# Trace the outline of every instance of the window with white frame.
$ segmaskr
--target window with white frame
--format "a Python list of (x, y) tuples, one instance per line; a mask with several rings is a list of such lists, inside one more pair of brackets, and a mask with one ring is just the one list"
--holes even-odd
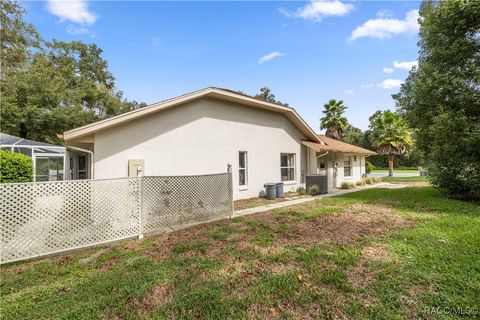
[(283, 153), (282, 152), (280, 161), (281, 167), (281, 181), (294, 181), (295, 179), (295, 154), (291, 154)]
[(351, 157), (346, 157), (344, 161), (344, 177), (351, 177), (352, 175), (352, 162)]
[(247, 152), (243, 151), (240, 151), (239, 154), (239, 186), (246, 186), (247, 184)]

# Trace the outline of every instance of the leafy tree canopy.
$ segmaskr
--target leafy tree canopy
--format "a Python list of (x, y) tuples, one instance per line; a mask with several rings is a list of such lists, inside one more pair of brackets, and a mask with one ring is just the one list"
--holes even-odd
[(34, 26), (23, 21), (22, 17), (25, 11), (22, 7), (9, 0), (2, 0), (0, 3), (0, 20), (1, 24), (0, 28), (1, 42), (1, 67), (2, 81), (4, 76), (13, 72), (24, 66), (31, 54), (31, 48), (40, 48), (42, 40)]
[(372, 130), (372, 144), (377, 148), (379, 155), (388, 155), (389, 175), (393, 176), (393, 164), (394, 156), (405, 153), (407, 146), (411, 145), (412, 141), (411, 134), (406, 122), (400, 115), (389, 110), (380, 113), (376, 113), (371, 119), (370, 126)]
[(426, 159), (432, 183), (449, 196), (461, 197), (480, 198), (480, 1), (424, 1), (420, 9), (419, 67), (411, 71), (408, 78), (398, 94), (394, 96), (397, 106), (410, 125), (417, 130), (417, 144)]
[(359, 146), (363, 146), (365, 143), (364, 138), (365, 140), (365, 137), (364, 132), (360, 129), (349, 124), (345, 127), (343, 138), (342, 136), (342, 141), (351, 144)]
[(324, 111), (323, 109), (324, 116), (320, 120), (320, 129), (326, 129), (325, 136), (338, 140), (342, 138), (346, 129), (348, 125), (347, 119), (344, 115), (346, 108), (344, 105), (342, 100), (331, 99), (329, 102), (324, 105)]
[(261, 100), (286, 106), (288, 106), (288, 104), (287, 103), (283, 103), (279, 100), (276, 99), (275, 95), (274, 95), (269, 87), (266, 86), (261, 88), (259, 93), (254, 96), (254, 98)]
[(115, 79), (108, 69), (108, 63), (101, 56), (102, 50), (94, 44), (86, 44), (79, 41), (66, 42), (54, 40), (48, 42), (41, 39), (34, 27), (22, 21), (24, 10), (15, 3), (7, 0), (2, 2), (2, 48), (1, 63), (2, 67), (1, 86), (2, 95), (1, 106), (2, 132), (34, 140), (58, 143), (57, 134), (67, 130), (144, 106), (144, 104), (124, 99), (122, 92), (115, 89)]

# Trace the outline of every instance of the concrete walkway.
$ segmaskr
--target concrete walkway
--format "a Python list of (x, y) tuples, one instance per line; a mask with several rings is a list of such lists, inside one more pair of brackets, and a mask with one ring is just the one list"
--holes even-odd
[(256, 207), (235, 211), (232, 217), (243, 216), (266, 211), (274, 209), (286, 207), (300, 204), (324, 198), (345, 194), (373, 188), (385, 188), (394, 189), (406, 187), (406, 185), (400, 184), (394, 184), (384, 182), (361, 187), (357, 187), (350, 189), (335, 189), (329, 193), (311, 197), (311, 196), (290, 200), (284, 201), (263, 206)]
[[(393, 177), (413, 177), (420, 176), (420, 175), (419, 171), (415, 172), (410, 172), (394, 171)], [(368, 175), (371, 177), (387, 177), (389, 173), (387, 172), (389, 171), (373, 171)]]

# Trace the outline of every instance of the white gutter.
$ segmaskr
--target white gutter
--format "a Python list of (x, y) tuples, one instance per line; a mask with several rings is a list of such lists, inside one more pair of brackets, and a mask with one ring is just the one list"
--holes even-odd
[(327, 155), (329, 152), (328, 150), (327, 152), (326, 152), (323, 154), (316, 156), (317, 159)]

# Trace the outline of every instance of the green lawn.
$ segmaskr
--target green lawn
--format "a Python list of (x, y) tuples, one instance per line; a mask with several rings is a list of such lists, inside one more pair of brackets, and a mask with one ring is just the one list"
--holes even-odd
[[(127, 242), (105, 249), (94, 249), (66, 256), (6, 265), (1, 268), (1, 319), (149, 319), (182, 318), (186, 319), (265, 318), (437, 319), (452, 319), (460, 317), (452, 313), (441, 315), (430, 313), (431, 308), (447, 307), (466, 312), (480, 306), (480, 205), (444, 198), (430, 186), (398, 189), (370, 189), (240, 218), (216, 222), (147, 239)], [(103, 254), (91, 261), (80, 261), (99, 251)], [(465, 314), (462, 319), (478, 319), (479, 315)]]
[(390, 177), (386, 176), (388, 177), (383, 177), (381, 178), (383, 182), (387, 182), (397, 184), (407, 184), (416, 185), (421, 184), (426, 185), (428, 182), (428, 178), (425, 176), (404, 177), (398, 177), (392, 176), (394, 177)]

